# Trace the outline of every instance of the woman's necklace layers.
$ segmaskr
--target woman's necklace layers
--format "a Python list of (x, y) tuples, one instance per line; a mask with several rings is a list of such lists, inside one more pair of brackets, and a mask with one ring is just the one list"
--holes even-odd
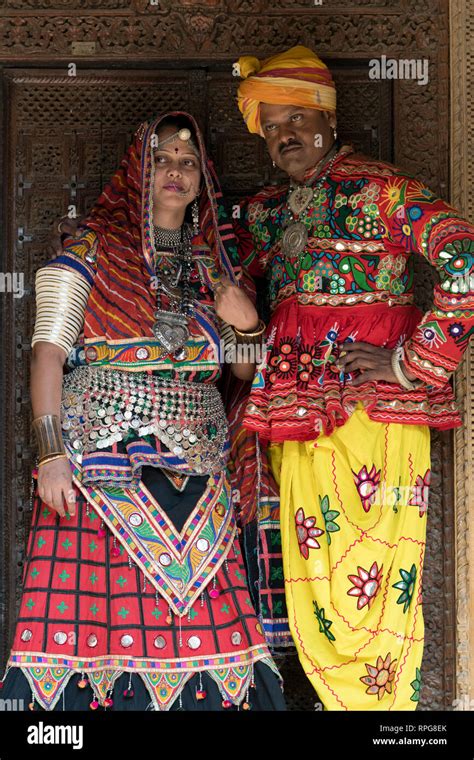
[[(178, 262), (173, 279), (168, 272), (163, 271), (157, 263), (155, 268), (157, 297), (156, 311), (154, 313), (155, 322), (153, 326), (153, 332), (155, 337), (165, 348), (179, 360), (184, 353), (184, 346), (189, 336), (188, 320), (194, 313), (194, 308), (191, 285), (192, 251), (192, 238), (190, 229), (188, 225), (183, 225), (176, 230), (169, 230), (154, 225), (154, 234), (155, 250), (162, 248), (172, 249), (172, 255)], [(169, 298), (169, 309), (162, 309), (162, 296), (163, 292)]]

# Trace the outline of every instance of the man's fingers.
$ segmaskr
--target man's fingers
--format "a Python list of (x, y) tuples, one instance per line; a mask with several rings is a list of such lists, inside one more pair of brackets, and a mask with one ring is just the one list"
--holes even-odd
[(372, 371), (368, 370), (370, 371), (365, 371), (355, 378), (353, 379), (352, 384), (354, 386), (358, 386), (366, 382), (374, 380), (379, 380), (378, 374), (376, 371)]
[(348, 353), (361, 349), (369, 353), (371, 353), (379, 350), (380, 347), (369, 343), (360, 341), (352, 342), (343, 343), (341, 347), (342, 350)]
[(355, 369), (374, 369), (377, 365), (377, 361), (376, 357), (362, 350), (358, 350), (344, 357), (340, 358), (338, 362), (345, 371), (352, 371)]

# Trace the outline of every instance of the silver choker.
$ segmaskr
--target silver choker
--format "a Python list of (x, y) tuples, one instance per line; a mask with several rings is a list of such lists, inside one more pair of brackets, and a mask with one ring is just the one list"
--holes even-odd
[(177, 248), (181, 245), (182, 239), (182, 226), (176, 229), (169, 229), (154, 225), (153, 225), (155, 246), (162, 246), (168, 248)]

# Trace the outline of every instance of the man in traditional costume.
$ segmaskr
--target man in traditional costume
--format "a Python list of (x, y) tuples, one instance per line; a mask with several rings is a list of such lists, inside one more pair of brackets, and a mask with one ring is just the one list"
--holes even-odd
[[(280, 519), (285, 593), (290, 628), (303, 668), (327, 710), (414, 710), (419, 700), (423, 646), (422, 579), (430, 479), (430, 428), (447, 429), (462, 425), (449, 381), (474, 331), (473, 265), (474, 227), (420, 181), (385, 162), (363, 157), (337, 139), (335, 86), (330, 71), (312, 51), (300, 45), (263, 61), (247, 55), (237, 61), (243, 81), (238, 89), (238, 104), (249, 130), (265, 138), (273, 162), (289, 174), (289, 181), (278, 187), (268, 187), (243, 203), (237, 227), (244, 264), (253, 276), (267, 277), (271, 316), (267, 329), (267, 354), (256, 373), (242, 420), (245, 428), (258, 434), (280, 492)], [(439, 272), (432, 309), (423, 315), (413, 303), (414, 261), (420, 254)]]

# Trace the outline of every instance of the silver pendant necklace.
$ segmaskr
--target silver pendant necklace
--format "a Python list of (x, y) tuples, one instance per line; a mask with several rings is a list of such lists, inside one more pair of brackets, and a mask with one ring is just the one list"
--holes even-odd
[(294, 218), (299, 217), (307, 211), (312, 199), (315, 206), (316, 204), (319, 191), (326, 180), (332, 168), (334, 162), (338, 154), (338, 147), (334, 146), (329, 153), (323, 160), (327, 162), (325, 171), (319, 178), (314, 186), (300, 185), (290, 184), (290, 191), (287, 200), (289, 223), (283, 233), (281, 246), (283, 255), (287, 258), (296, 256), (304, 252), (308, 241), (308, 229), (304, 222)]
[[(159, 232), (155, 237), (155, 249), (160, 246), (172, 248), (179, 261), (174, 280), (168, 279), (160, 270), (159, 266), (156, 267), (157, 302), (154, 314), (155, 322), (152, 329), (155, 337), (169, 354), (173, 354), (178, 361), (185, 357), (185, 344), (189, 336), (188, 320), (194, 313), (194, 305), (192, 295), (190, 276), (192, 265), (192, 238), (188, 225), (183, 225), (179, 230), (179, 239), (175, 230), (164, 230), (171, 235), (168, 237), (161, 232), (162, 228), (158, 228)], [(161, 302), (163, 292), (167, 295), (170, 303), (168, 309), (163, 309)], [(172, 237), (173, 243), (169, 242)]]

